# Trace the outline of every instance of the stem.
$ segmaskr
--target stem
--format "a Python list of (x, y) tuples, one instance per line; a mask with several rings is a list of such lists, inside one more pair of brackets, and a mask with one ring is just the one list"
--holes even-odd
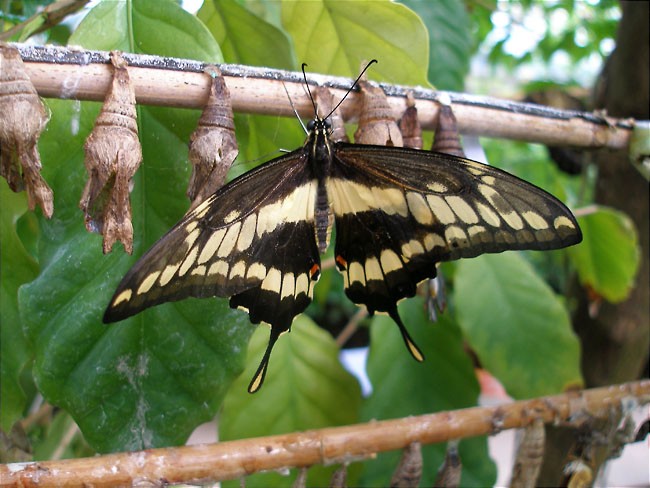
[(259, 471), (305, 467), (317, 464), (347, 463), (374, 456), (378, 452), (400, 449), (414, 442), (428, 444), (494, 433), (506, 429), (526, 427), (539, 418), (545, 423), (579, 425), (594, 418), (610, 418), (613, 411), (620, 411), (622, 403), (628, 402), (632, 397), (640, 404), (650, 403), (650, 379), (624, 384), (521, 401), (498, 406), (469, 408), (460, 410), (288, 434), (202, 445), (154, 449), (129, 453), (120, 453), (88, 458), (16, 464), (0, 465), (0, 484), (4, 487), (31, 486), (35, 483), (42, 487), (105, 486), (132, 485), (134, 481), (156, 483), (208, 482), (219, 480), (236, 479)]

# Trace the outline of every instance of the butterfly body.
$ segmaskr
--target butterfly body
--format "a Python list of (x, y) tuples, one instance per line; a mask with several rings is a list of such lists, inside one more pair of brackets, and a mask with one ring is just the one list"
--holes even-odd
[(414, 149), (331, 142), (329, 123), (317, 117), (309, 126), (310, 133), (303, 147), (266, 163), (225, 185), (188, 214), (147, 252), (124, 277), (105, 312), (104, 322), (120, 320), (158, 303), (186, 298), (215, 296), (230, 297), (230, 306), (247, 310), (253, 323), (265, 322), (271, 325), (269, 344), (248, 391), (255, 392), (262, 384), (273, 345), (281, 334), (289, 330), (294, 317), (308, 307), (321, 267), (320, 256), (328, 247), (332, 226), (336, 226), (335, 263), (344, 280), (346, 294), (354, 303), (366, 306), (370, 313), (387, 312), (398, 325), (407, 348), (418, 361), (424, 357), (410, 337), (397, 312), (397, 301), (414, 295), (418, 282), (435, 276), (438, 262), (513, 249), (554, 249), (580, 242), (581, 232), (571, 212), (550, 194), (506, 172), (460, 157)]

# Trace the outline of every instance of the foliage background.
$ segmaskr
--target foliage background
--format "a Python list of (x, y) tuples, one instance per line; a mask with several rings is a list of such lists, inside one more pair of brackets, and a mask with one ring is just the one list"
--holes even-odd
[[(382, 316), (362, 322), (371, 335), (367, 371), (374, 390), (365, 398), (355, 378), (341, 366), (335, 338), (317, 325), (330, 329), (347, 321), (356, 310), (344, 298), (341, 279), (332, 270), (324, 273), (313, 304), (276, 346), (264, 389), (251, 398), (245, 387), (262, 353), (268, 332), (250, 325), (245, 314), (228, 308), (226, 299), (190, 300), (161, 305), (113, 326), (101, 325), (102, 312), (117, 283), (137, 258), (182, 216), (189, 205), (184, 193), (188, 178), (187, 142), (199, 115), (196, 111), (138, 106), (138, 121), (144, 156), (131, 196), (135, 234), (133, 257), (117, 248), (106, 257), (101, 254), (101, 237), (86, 233), (77, 203), (84, 183), (83, 144), (99, 111), (99, 103), (46, 100), (53, 116), (39, 144), (45, 177), (55, 192), (55, 215), (50, 221), (27, 211), (24, 195), (14, 195), (0, 181), (0, 222), (2, 257), (2, 399), (0, 421), (6, 442), (16, 444), (23, 427), (36, 460), (184, 443), (195, 427), (219, 414), (219, 438), (225, 440), (474, 406), (480, 393), (474, 370), (477, 362), (499, 379), (514, 399), (557, 393), (582, 384), (579, 342), (570, 325), (575, 298), (568, 288), (576, 272), (582, 284), (609, 301), (623, 301), (632, 286), (639, 258), (634, 226), (623, 213), (603, 208), (580, 217), (586, 241), (575, 249), (541, 253), (503, 253), (444, 265), (450, 306), (437, 323), (430, 324), (421, 296), (400, 304), (400, 312), (428, 360), (416, 365), (404, 350), (395, 326)], [(558, 83), (578, 89), (585, 79), (556, 79), (552, 66), (568, 62), (577, 75), (583, 63), (599, 61), (610, 51), (619, 14), (615, 2), (524, 2), (508, 5), (469, 1), (282, 2), (205, 0), (195, 16), (170, 0), (123, 0), (91, 3), (78, 25), (59, 25), (35, 36), (36, 43), (57, 42), (104, 50), (118, 49), (131, 52), (291, 69), (308, 62), (310, 71), (353, 77), (364, 59), (379, 58), (369, 75), (373, 80), (462, 91), (471, 63), (480, 63), (487, 79), (497, 79), (505, 73), (520, 79), (533, 71), (531, 89)], [(484, 141), (489, 161), (549, 190), (576, 208), (592, 202), (595, 173), (588, 168), (576, 177), (561, 173), (541, 148), (521, 143)], [(300, 146), (305, 136), (295, 120), (265, 116), (235, 115), (240, 154), (233, 175), (276, 153), (278, 149)], [(488, 455), (485, 437), (460, 442), (464, 485), (493, 485), (496, 469)], [(399, 454), (390, 452), (351, 470), (352, 481), (366, 486), (386, 484)], [(34, 13), (46, 1), (21, 4), (7, 1), (2, 12), (5, 29)], [(514, 53), (507, 43), (518, 42), (517, 30), (541, 14), (546, 24), (527, 27), (539, 37), (528, 49)], [(287, 485), (287, 478), (273, 473), (250, 477), (249, 486)], [(439, 466), (446, 446), (426, 446), (424, 466)], [(311, 484), (326, 484), (332, 469), (311, 469)], [(28, 25), (14, 40), (30, 38), (34, 29)], [(552, 20), (559, 15), (567, 20), (559, 31)], [(423, 483), (432, 485), (435, 469), (429, 469)], [(622, 248), (623, 259), (609, 251)], [(518, 85), (513, 97), (527, 89)], [(74, 436), (77, 424), (84, 436)]]

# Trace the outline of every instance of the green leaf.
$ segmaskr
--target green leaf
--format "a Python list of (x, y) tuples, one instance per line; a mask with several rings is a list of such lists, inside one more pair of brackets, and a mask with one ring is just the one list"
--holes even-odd
[(486, 255), (470, 260), (460, 260), (457, 266), (453, 296), (459, 323), (471, 348), (476, 352), (482, 365), (501, 381), (510, 395), (518, 399), (554, 394), (582, 384), (579, 363), (580, 349), (578, 340), (571, 328), (569, 315), (563, 303), (520, 254), (511, 252), (505, 254)]
[(638, 241), (638, 234), (635, 226), (631, 219), (624, 213), (611, 208), (599, 207), (597, 211), (577, 218), (583, 233), (583, 241), (580, 245), (569, 249), (569, 254), (578, 272), (580, 282), (610, 302), (615, 303), (625, 300), (633, 287), (640, 264), (641, 258)]
[(38, 272), (38, 265), (27, 252), (16, 231), (16, 221), (27, 209), (25, 193), (16, 194), (11, 191), (3, 177), (0, 182), (0, 239), (2, 250), (0, 254), (0, 266), (2, 278), (0, 292), (0, 371), (0, 427), (4, 432), (9, 432), (13, 424), (22, 417), (26, 404), (26, 395), (20, 383), (21, 374), (31, 358), (31, 350), (24, 337), (18, 309), (18, 290), (21, 285), (34, 279)]
[(306, 2), (282, 2), (282, 18), (283, 24), (292, 37), (298, 61), (308, 63), (310, 71), (351, 77), (358, 75), (362, 62), (376, 59), (380, 62), (372, 68), (370, 78), (389, 81), (393, 83), (427, 85), (428, 39), (426, 28), (416, 14), (403, 5), (384, 0), (345, 2), (334, 0), (321, 0)]
[[(126, 450), (183, 443), (196, 426), (214, 416), (232, 379), (243, 369), (246, 342), (254, 329), (244, 313), (230, 310), (226, 300), (190, 300), (156, 307), (118, 324), (107, 326), (101, 323), (102, 314), (119, 280), (143, 251), (173, 225), (189, 207), (185, 192), (189, 171), (186, 142), (197, 121), (198, 111), (139, 107), (138, 120), (144, 160), (135, 177), (131, 198), (134, 228), (134, 256), (126, 256), (118, 244), (110, 255), (101, 255), (101, 237), (86, 232), (78, 205), (85, 179), (82, 147), (96, 117), (100, 104), (63, 101), (51, 101), (52, 119), (40, 143), (41, 154), (47, 155), (43, 171), (55, 194), (55, 217), (50, 221), (41, 220), (39, 255), (41, 272), (37, 279), (22, 288), (19, 296), (21, 313), (36, 354), (34, 373), (39, 389), (49, 401), (66, 409), (79, 425), (89, 443), (99, 451)], [(134, 0), (130, 2), (103, 2), (91, 11), (70, 40), (91, 49), (125, 47), (133, 51), (157, 45), (153, 54), (219, 61), (219, 48), (200, 22), (169, 0)], [(116, 27), (112, 30), (93, 30), (101, 23)]]
[[(247, 393), (247, 386), (258, 366), (268, 342), (269, 333), (267, 327), (259, 327), (250, 341), (246, 370), (235, 382), (224, 402), (223, 412), (220, 418), (220, 439), (227, 440), (271, 435), (348, 424), (357, 421), (361, 399), (360, 388), (356, 380), (343, 368), (338, 359), (339, 348), (329, 334), (320, 328), (305, 315), (300, 315), (294, 321), (291, 332), (282, 336), (274, 348), (265, 382), (261, 390), (253, 395)], [(286, 486), (291, 482), (275, 472), (247, 477), (246, 486)], [(333, 469), (310, 469), (308, 485), (320, 486), (327, 485)]]
[(464, 3), (459, 0), (439, 0), (435, 2), (425, 2), (414, 0), (401, 0), (405, 5), (417, 12), (427, 27), (429, 38), (429, 65), (428, 80), (439, 89), (461, 91), (464, 86), (464, 79), (468, 72), (472, 45), (472, 40), (469, 17)]
[(203, 21), (222, 48), (226, 62), (243, 64), (255, 66), (266, 66), (280, 69), (295, 70), (295, 65), (291, 45), (286, 34), (271, 24), (267, 22), (233, 0), (206, 0), (198, 13), (198, 18)]
[(101, 2), (88, 13), (70, 39), (70, 44), (78, 44), (80, 40), (92, 44), (92, 49), (111, 50), (117, 49), (130, 52), (162, 55), (166, 56), (197, 59), (212, 63), (223, 63), (223, 57), (219, 48), (206, 26), (172, 0), (112, 0)]
[[(479, 387), (470, 359), (463, 349), (463, 340), (460, 330), (447, 313), (442, 315), (436, 325), (429, 322), (424, 301), (419, 297), (402, 302), (399, 308), (400, 314), (413, 338), (425, 355), (425, 362), (417, 363), (406, 350), (398, 328), (391, 319), (385, 316), (376, 316), (371, 326), (371, 346), (367, 369), (374, 390), (362, 408), (364, 420), (397, 418), (475, 406), (478, 398)], [(461, 486), (492, 486), (496, 479), (495, 466), (488, 456), (486, 438), (480, 437), (461, 441), (459, 448), (463, 464)], [(378, 455), (377, 460), (365, 462), (359, 485), (364, 486), (387, 486), (398, 461), (400, 452), (390, 452)], [(438, 444), (423, 447), (424, 466), (428, 467), (421, 482), (422, 486), (433, 486), (436, 475), (435, 467), (441, 464), (445, 454), (445, 445)]]

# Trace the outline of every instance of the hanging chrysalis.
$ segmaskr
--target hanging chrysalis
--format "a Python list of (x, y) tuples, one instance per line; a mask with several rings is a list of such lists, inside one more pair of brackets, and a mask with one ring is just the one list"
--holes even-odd
[(85, 161), (88, 177), (79, 206), (85, 213), (86, 228), (92, 232), (100, 232), (103, 236), (103, 252), (108, 253), (116, 241), (120, 241), (128, 253), (132, 253), (133, 233), (129, 195), (131, 187), (131, 179), (137, 170), (142, 159), (142, 152), (138, 136), (135, 94), (127, 70), (127, 64), (120, 52), (114, 51), (109, 54), (113, 69), (113, 78), (112, 83), (94, 127), (85, 143), (84, 148), (86, 154)]
[(521, 488), (535, 486), (540, 472), (543, 460), (545, 443), (545, 428), (542, 418), (536, 418), (533, 422), (524, 429), (522, 437), (518, 447), (512, 473), (510, 488)]
[(422, 149), (423, 145), (421, 125), (418, 118), (418, 114), (413, 93), (409, 91), (406, 98), (407, 98), (406, 103), (407, 107), (398, 124), (403, 140), (403, 146), (416, 149)]
[(439, 469), (435, 483), (435, 487), (446, 488), (454, 488), (459, 486), (462, 472), (462, 464), (458, 450), (458, 440), (448, 442), (445, 458), (442, 465)]
[(330, 480), (329, 488), (345, 488), (347, 485), (347, 465), (343, 464), (333, 474)]
[(421, 450), (421, 444), (418, 442), (413, 442), (403, 449), (399, 463), (394, 472), (390, 484), (391, 488), (405, 488), (418, 487), (422, 476), (423, 462)]
[(19, 51), (14, 47), (4, 43), (0, 44), (0, 173), (7, 181), (10, 188), (15, 192), (26, 190), (29, 208), (33, 210), (38, 204), (46, 218), (51, 218), (53, 211), (53, 193), (41, 175), (41, 163), (37, 143), (41, 133), (49, 119), (48, 110), (39, 97), (25, 70)]
[(439, 98), (440, 105), (437, 124), (434, 141), (432, 147), (432, 151), (440, 152), (454, 155), (460, 157), (465, 157), (460, 140), (456, 118), (451, 107), (451, 99), (446, 95)]
[(204, 70), (211, 78), (209, 97), (199, 121), (196, 129), (190, 137), (189, 152), (189, 159), (193, 167), (192, 173), (188, 187), (187, 194), (192, 202), (191, 209), (193, 209), (223, 185), (228, 171), (238, 153), (230, 94), (223, 77), (217, 67), (209, 66)]
[(393, 111), (387, 100), (385, 93), (381, 88), (372, 84), (363, 77), (359, 82), (362, 103), (360, 113), (358, 127), (354, 135), (355, 143), (360, 144), (370, 144), (384, 146), (389, 146), (402, 147), (403, 143), (402, 136), (393, 116)]

